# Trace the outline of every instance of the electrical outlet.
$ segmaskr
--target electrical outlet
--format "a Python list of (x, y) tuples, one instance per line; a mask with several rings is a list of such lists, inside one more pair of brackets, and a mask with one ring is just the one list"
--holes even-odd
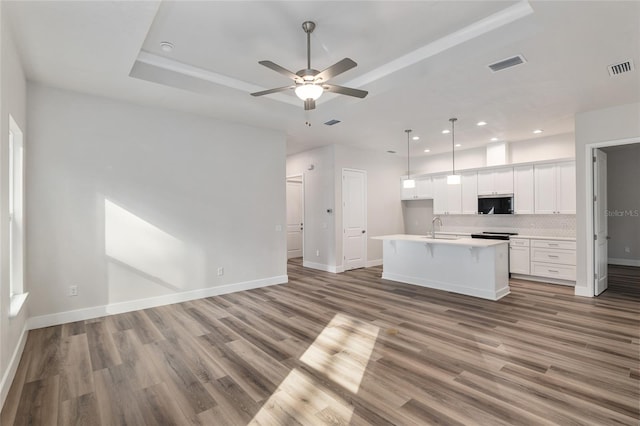
[(71, 297), (72, 296), (77, 296), (78, 294), (78, 286), (76, 285), (73, 285), (69, 286), (69, 294), (67, 294)]
[(318, 250), (316, 250), (316, 256), (319, 257), (320, 255), (320, 251)]
[(626, 246), (625, 249), (625, 253), (631, 253), (631, 251), (630, 247)]
[(282, 230), (282, 226), (280, 225), (276, 225), (275, 227), (275, 231), (277, 232), (281, 232)]
[(218, 269), (217, 267), (217, 275), (219, 276), (223, 276), (224, 274), (224, 269), (223, 267), (219, 267)]

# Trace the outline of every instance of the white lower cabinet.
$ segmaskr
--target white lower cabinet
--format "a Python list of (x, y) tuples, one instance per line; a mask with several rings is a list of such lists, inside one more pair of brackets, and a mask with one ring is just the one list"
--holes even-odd
[(526, 275), (530, 275), (530, 248), (528, 239), (511, 238), (509, 245), (510, 245), (509, 272)]
[(576, 266), (562, 265), (540, 262), (531, 262), (531, 275), (550, 278), (572, 281), (576, 281)]
[(509, 269), (510, 273), (530, 276), (533, 280), (546, 281), (545, 278), (551, 278), (550, 283), (563, 283), (563, 281), (576, 281), (576, 241), (547, 239), (535, 239), (512, 237), (509, 243), (510, 248)]
[(576, 244), (574, 241), (558, 240), (543, 240), (533, 239), (530, 245), (531, 255), (530, 274), (536, 276), (571, 281), (576, 281)]

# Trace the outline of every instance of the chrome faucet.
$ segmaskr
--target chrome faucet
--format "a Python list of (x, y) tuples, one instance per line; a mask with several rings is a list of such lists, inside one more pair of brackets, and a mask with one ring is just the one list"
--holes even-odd
[(442, 226), (442, 222), (440, 217), (439, 216), (435, 216), (432, 220), (432, 228), (431, 232), (432, 234), (432, 238), (435, 239), (436, 237), (435, 232), (435, 228), (436, 220), (439, 224), (441, 228)]

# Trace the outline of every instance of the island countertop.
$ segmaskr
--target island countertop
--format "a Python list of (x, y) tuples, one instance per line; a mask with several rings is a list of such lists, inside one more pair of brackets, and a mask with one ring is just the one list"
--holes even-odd
[(471, 238), (459, 238), (455, 239), (443, 238), (432, 238), (431, 236), (402, 234), (394, 234), (396, 235), (375, 236), (370, 238), (375, 240), (400, 241), (404, 241), (443, 245), (448, 245), (472, 247), (482, 248), (483, 247), (491, 247), (503, 244), (508, 244), (508, 241), (504, 240), (477, 239)]

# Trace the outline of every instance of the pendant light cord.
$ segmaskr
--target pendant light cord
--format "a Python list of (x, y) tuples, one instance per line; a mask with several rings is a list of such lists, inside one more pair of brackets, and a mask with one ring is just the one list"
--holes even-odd
[(410, 140), (410, 133), (413, 131), (410, 129), (405, 130), (405, 131), (407, 134), (407, 180), (410, 180), (410, 143), (409, 138)]
[(452, 144), (452, 175), (455, 175), (455, 121), (457, 121), (457, 118), (450, 118), (449, 120), (451, 123)]

